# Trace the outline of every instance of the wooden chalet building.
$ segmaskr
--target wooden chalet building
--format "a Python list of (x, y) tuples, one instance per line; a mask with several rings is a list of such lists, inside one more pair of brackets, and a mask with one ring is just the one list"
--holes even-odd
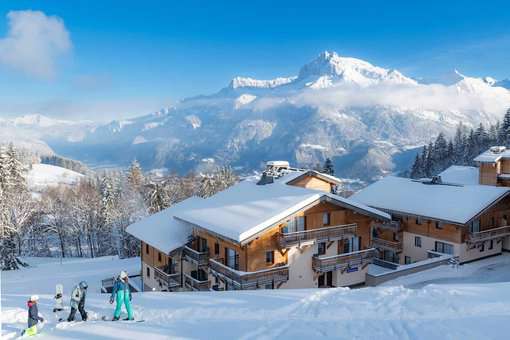
[(160, 291), (301, 288), (351, 286), (364, 283), (368, 265), (380, 254), (372, 237), (374, 228), (393, 229), (389, 214), (355, 201), (335, 195), (335, 189), (339, 182), (337, 178), (314, 171), (291, 169), (286, 162), (271, 162), (258, 182), (246, 180), (206, 199), (190, 198), (128, 227), (127, 231), (142, 241), (142, 273), (144, 289)]

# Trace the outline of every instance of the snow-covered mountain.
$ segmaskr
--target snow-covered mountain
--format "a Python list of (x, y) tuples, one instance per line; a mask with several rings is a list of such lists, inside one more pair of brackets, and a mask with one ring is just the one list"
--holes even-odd
[[(62, 138), (43, 139), (58, 153), (87, 162), (92, 165), (126, 165), (135, 157), (147, 168), (164, 168), (184, 172), (201, 166), (203, 162), (229, 163), (243, 171), (259, 169), (263, 160), (284, 159), (301, 166), (313, 166), (330, 156), (334, 160), (339, 176), (369, 179), (393, 171), (402, 164), (406, 166), (414, 148), (424, 144), (440, 132), (452, 133), (459, 122), (469, 125), (493, 122), (501, 118), (510, 104), (510, 92), (488, 78), (480, 79), (457, 74), (458, 81), (450, 85), (420, 83), (397, 71), (375, 66), (363, 60), (341, 56), (333, 52), (324, 52), (299, 70), (297, 74), (268, 80), (260, 80), (247, 77), (235, 77), (226, 87), (211, 95), (188, 98), (165, 110), (133, 119), (112, 122), (108, 124), (82, 129), (83, 135), (70, 134)], [(65, 131), (75, 131), (67, 126)]]

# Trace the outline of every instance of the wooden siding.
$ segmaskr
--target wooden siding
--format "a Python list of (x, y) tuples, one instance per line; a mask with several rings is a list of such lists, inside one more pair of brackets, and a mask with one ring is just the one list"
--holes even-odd
[(510, 160), (508, 159), (501, 159), (499, 163), (500, 167), (499, 172), (501, 173), (505, 173), (510, 174)]
[[(141, 254), (142, 262), (143, 262), (150, 266), (155, 267), (162, 267), (167, 265), (169, 261), (169, 256), (155, 248), (147, 244), (142, 241), (141, 244)], [(159, 261), (158, 253), (161, 253), (161, 261)], [(147, 251), (146, 246), (148, 246), (149, 251), (147, 254), (146, 249)]]
[(328, 182), (313, 176), (302, 176), (304, 177), (300, 179), (291, 183), (291, 185), (306, 188), (318, 190), (329, 193), (330, 191), (331, 193), (331, 184)]
[[(235, 250), (239, 256), (239, 270), (246, 271), (246, 253), (245, 248), (237, 244), (218, 237), (203, 230), (195, 229), (192, 235), (200, 237), (207, 240), (207, 245), (209, 249), (209, 257), (213, 259), (219, 260), (223, 263), (225, 255), (225, 249), (228, 248)], [(215, 254), (215, 243), (219, 243), (219, 254)]]
[(428, 220), (422, 219), (421, 224), (417, 224), (415, 217), (405, 217), (403, 221), (404, 230), (413, 233), (434, 238), (441, 240), (453, 242), (458, 243), (462, 243), (462, 228), (454, 225), (441, 223), (441, 229), (436, 228), (436, 221), (432, 220)]
[[(481, 215), (479, 219), (480, 219), (480, 231), (483, 231), (499, 227), (507, 226), (510, 222), (510, 197), (506, 197)], [(470, 230), (466, 227), (463, 232), (463, 240), (465, 240)]]
[(497, 179), (499, 164), (487, 163), (481, 163), (480, 165), (479, 176), (479, 180), (480, 184), (489, 185), (497, 185)]

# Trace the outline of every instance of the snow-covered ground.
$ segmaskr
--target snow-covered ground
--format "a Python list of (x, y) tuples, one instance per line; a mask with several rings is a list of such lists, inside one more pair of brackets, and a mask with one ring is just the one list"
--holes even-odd
[[(114, 308), (108, 304), (108, 296), (98, 293), (100, 280), (125, 268), (133, 274), (139, 267), (139, 259), (120, 260), (113, 258), (66, 260), (61, 264), (58, 259), (28, 260), (34, 267), (15, 272), (2, 272), (1, 283), (2, 294), (1, 333), (2, 339), (15, 339), (26, 323), (25, 301), (30, 294), (40, 294), (40, 313), (47, 319), (39, 339), (166, 339), (170, 338), (205, 339), (268, 339), (272, 338), (297, 339), (331, 338), (344, 339), (504, 339), (510, 332), (510, 283), (509, 276), (510, 256), (500, 256), (457, 268), (445, 266), (389, 282), (380, 287), (356, 289), (268, 290), (233, 292), (181, 293), (136, 293), (133, 298), (136, 319), (145, 319), (142, 323), (98, 321), (102, 315), (110, 316)], [(91, 320), (85, 323), (57, 323), (52, 311), (54, 287), (56, 283), (64, 283), (66, 299), (73, 284), (83, 279), (87, 279), (91, 288), (86, 302)], [(441, 282), (442, 277), (459, 281), (454, 284), (438, 283), (422, 286), (429, 281)]]
[(56, 186), (61, 184), (66, 185), (72, 185), (78, 183), (84, 175), (62, 167), (45, 164), (33, 164), (27, 175), (27, 182), (30, 190), (36, 192), (52, 186)]

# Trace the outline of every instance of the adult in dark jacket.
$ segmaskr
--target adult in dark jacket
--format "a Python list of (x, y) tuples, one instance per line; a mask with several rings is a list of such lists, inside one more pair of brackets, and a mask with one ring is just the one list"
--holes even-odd
[(72, 291), (70, 304), (71, 306), (71, 311), (67, 321), (74, 321), (77, 310), (81, 313), (82, 322), (87, 320), (87, 314), (84, 308), (87, 290), (88, 286), (86, 282), (82, 281)]
[(37, 325), (39, 321), (44, 322), (43, 318), (39, 316), (37, 302), (39, 298), (36, 294), (30, 297), (31, 298), (27, 301), (28, 313), (28, 325), (27, 329), (22, 332), (22, 336), (24, 334), (30, 336), (36, 335), (37, 333)]

